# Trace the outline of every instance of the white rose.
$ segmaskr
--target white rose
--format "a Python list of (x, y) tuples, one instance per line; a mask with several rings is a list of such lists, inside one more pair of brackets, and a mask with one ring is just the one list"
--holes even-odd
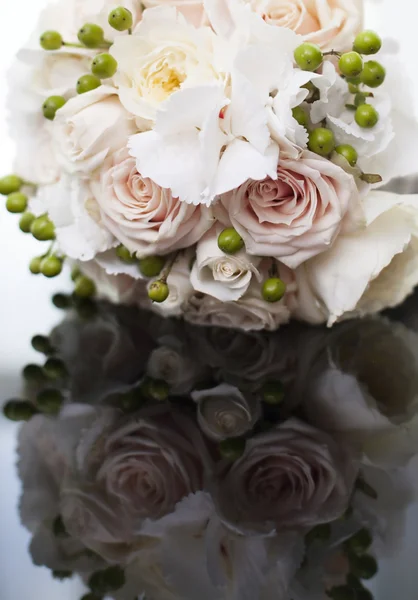
[(416, 455), (418, 448), (418, 338), (415, 332), (410, 331), (401, 324), (378, 318), (372, 318), (346, 323), (327, 335), (322, 352), (316, 354), (315, 361), (306, 369), (302, 384), (301, 397), (309, 420), (334, 435), (343, 436), (360, 445), (368, 460), (373, 464), (395, 466)]
[(366, 225), (349, 234), (341, 234), (329, 250), (301, 265), (295, 272), (298, 285), (298, 305), (294, 312), (295, 316), (311, 323), (327, 322), (331, 325), (342, 319), (374, 313), (399, 304), (410, 294), (418, 283), (418, 195), (399, 195), (387, 192), (374, 191), (369, 194), (364, 202)]
[(184, 318), (193, 324), (242, 329), (246, 331), (257, 330), (268, 330), (273, 331), (290, 320), (290, 308), (294, 301), (295, 283), (293, 273), (286, 270), (283, 264), (280, 274), (287, 284), (287, 292), (282, 300), (276, 303), (268, 303), (261, 297), (261, 284), (254, 278), (245, 295), (235, 302), (223, 302), (211, 296), (198, 294), (193, 295), (185, 306), (184, 311)]
[(336, 519), (344, 513), (349, 503), (358, 469), (357, 463), (349, 448), (337, 443), (331, 436), (296, 419), (290, 419), (268, 432), (257, 435), (247, 440), (244, 454), (236, 461), (220, 468), (214, 492), (216, 503), (224, 520), (236, 530), (244, 532), (269, 532), (297, 528), (307, 528)]
[(110, 51), (118, 63), (118, 70), (113, 80), (118, 88), (121, 101), (127, 110), (138, 117), (138, 122), (146, 127), (147, 123), (154, 120), (159, 106), (176, 91), (183, 88), (223, 79), (223, 75), (217, 73), (215, 66), (215, 51), (216, 37), (210, 28), (195, 29), (174, 7), (158, 7), (147, 10), (144, 14), (142, 20), (132, 36), (118, 36)]
[(227, 384), (222, 384), (214, 388), (198, 391), (194, 391), (191, 395), (193, 400), (197, 403), (198, 409), (198, 422), (203, 432), (211, 439), (218, 442), (232, 437), (240, 437), (252, 429), (260, 416), (260, 408), (255, 399), (249, 399), (245, 398), (238, 388)]
[(113, 88), (106, 86), (102, 86), (90, 92), (75, 97), (68, 101), (64, 107), (58, 111), (53, 123), (52, 132), (54, 148), (57, 153), (58, 159), (64, 169), (71, 173), (90, 173), (99, 167), (108, 155), (126, 145), (129, 137), (135, 130), (134, 124), (120, 102), (116, 92)]
[(244, 251), (240, 251), (232, 255), (225, 254), (218, 246), (218, 237), (223, 227), (214, 227), (197, 243), (196, 257), (190, 277), (193, 288), (198, 292), (207, 294), (224, 302), (236, 301), (244, 295), (248, 289), (253, 278), (261, 283), (261, 275), (257, 267), (262, 259), (251, 257)]
[(200, 372), (200, 368), (193, 359), (193, 355), (185, 349), (176, 337), (168, 336), (159, 341), (165, 345), (160, 346), (152, 352), (149, 358), (147, 366), (147, 372), (153, 379), (166, 381), (169, 385), (171, 394), (178, 395), (189, 393), (198, 379)]
[(87, 183), (75, 176), (63, 175), (58, 183), (41, 188), (37, 200), (38, 212), (47, 212), (55, 226), (56, 236), (59, 248), (64, 254), (70, 258), (84, 261), (93, 259), (98, 253), (103, 252), (116, 244), (110, 232), (100, 223), (100, 215), (97, 204), (90, 191)]
[(150, 179), (145, 178), (137, 171), (135, 161), (125, 148), (108, 157), (93, 183), (92, 188), (100, 208), (103, 221), (107, 227), (121, 243), (140, 258), (155, 254), (160, 255), (194, 245), (211, 226), (213, 222), (211, 212), (206, 207), (189, 205), (174, 197), (171, 190), (162, 188)]
[(109, 274), (106, 270), (100, 263), (101, 255), (98, 255), (98, 260), (94, 260), (83, 262), (80, 266), (84, 274), (94, 281), (98, 298), (104, 299), (116, 304), (139, 304), (147, 298), (147, 292), (145, 282), (134, 278), (126, 274)]

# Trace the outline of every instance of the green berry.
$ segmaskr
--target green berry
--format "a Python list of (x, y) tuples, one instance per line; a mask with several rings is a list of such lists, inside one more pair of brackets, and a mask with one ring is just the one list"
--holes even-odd
[(73, 282), (82, 274), (79, 268), (78, 267), (74, 267), (71, 271), (71, 279)]
[(46, 355), (53, 354), (54, 350), (48, 337), (41, 335), (35, 335), (31, 341), (32, 348), (36, 351)]
[(112, 77), (116, 73), (118, 65), (117, 61), (115, 60), (113, 56), (107, 53), (102, 53), (95, 57), (92, 63), (92, 74), (101, 79), (106, 79)]
[(55, 358), (49, 358), (44, 365), (43, 369), (47, 376), (51, 379), (65, 379), (68, 375), (67, 369), (66, 369), (65, 365), (62, 360)]
[(223, 440), (219, 445), (219, 450), (222, 457), (232, 461), (238, 460), (244, 453), (246, 444), (245, 439), (241, 438), (230, 438), (232, 439)]
[(55, 239), (55, 229), (54, 225), (46, 215), (42, 215), (34, 220), (31, 227), (31, 233), (37, 240), (42, 241), (47, 241)]
[(370, 60), (372, 61), (365, 62), (363, 70), (361, 74), (361, 79), (362, 83), (371, 88), (376, 88), (383, 84), (385, 80), (386, 74), (386, 70), (379, 62)]
[(96, 287), (94, 282), (86, 276), (80, 275), (75, 281), (74, 293), (77, 297), (84, 298), (89, 298), (95, 295), (96, 291)]
[(350, 568), (353, 574), (360, 579), (367, 580), (373, 578), (377, 574), (378, 570), (378, 566), (376, 560), (373, 556), (364, 554), (359, 556), (357, 555), (349, 555)]
[(51, 96), (45, 100), (42, 107), (44, 117), (49, 120), (55, 120), (56, 112), (65, 105), (66, 101), (64, 97), (60, 96)]
[(354, 103), (355, 107), (358, 107), (366, 103), (367, 99), (367, 98), (366, 94), (362, 92), (358, 92), (355, 96)]
[(323, 54), (320, 48), (316, 45), (311, 43), (306, 42), (297, 47), (294, 53), (294, 58), (296, 63), (302, 70), (309, 71), (316, 71), (321, 65), (323, 61)]
[(78, 35), (78, 40), (84, 45), (89, 48), (97, 48), (102, 45), (103, 45), (105, 41), (104, 37), (104, 33), (103, 29), (99, 26), (91, 23), (87, 23), (79, 30)]
[(61, 408), (64, 400), (62, 393), (58, 389), (48, 388), (41, 391), (37, 396), (37, 405), (39, 409), (43, 412), (47, 414), (57, 414)]
[(42, 257), (34, 257), (31, 261), (29, 267), (31, 273), (35, 275), (39, 275), (41, 272), (41, 267)]
[(354, 167), (357, 163), (358, 158), (358, 154), (354, 147), (350, 145), (346, 144), (344, 144), (336, 147), (336, 152), (340, 155), (344, 157), (350, 165), (350, 166)]
[(46, 31), (41, 35), (40, 40), (40, 44), (43, 49), (49, 51), (57, 50), (61, 48), (63, 44), (63, 39), (59, 32), (55, 31)]
[(228, 228), (223, 230), (220, 234), (218, 238), (218, 246), (224, 253), (229, 254), (234, 254), (238, 252), (244, 248), (244, 241), (242, 238), (234, 228)]
[(46, 376), (43, 370), (43, 368), (39, 365), (34, 364), (30, 364), (25, 366), (23, 370), (22, 375), (25, 381), (30, 384), (36, 384), (36, 385), (45, 383), (46, 380)]
[(375, 108), (368, 104), (363, 104), (358, 107), (355, 113), (355, 120), (358, 125), (363, 128), (372, 128), (378, 123), (379, 119), (379, 115)]
[(143, 258), (139, 262), (139, 267), (140, 271), (143, 276), (148, 278), (157, 277), (161, 272), (164, 266), (166, 261), (164, 257), (158, 256), (151, 256)]
[(0, 179), (0, 194), (7, 196), (11, 194), (19, 191), (23, 184), (23, 181), (18, 176), (14, 175), (9, 175)]
[(58, 276), (62, 271), (63, 264), (61, 259), (54, 255), (52, 255), (44, 258), (41, 263), (41, 272), (45, 277), (52, 278)]
[(369, 549), (371, 545), (373, 540), (371, 534), (367, 529), (363, 528), (346, 541), (345, 545), (349, 551), (356, 555), (360, 555), (364, 553)]
[(148, 291), (148, 296), (153, 302), (162, 303), (166, 301), (169, 295), (169, 287), (165, 282), (157, 280), (150, 284)]
[(124, 246), (122, 245), (117, 248), (116, 249), (116, 255), (123, 261), (128, 264), (132, 264), (136, 262), (136, 257)]
[(359, 90), (358, 85), (350, 83), (348, 85), (349, 92), (352, 94), (357, 94)]
[(26, 210), (28, 202), (28, 197), (24, 194), (20, 192), (14, 192), (7, 197), (6, 206), (7, 210), (12, 213), (22, 213)]
[(23, 421), (27, 421), (33, 416), (37, 413), (36, 409), (30, 402), (19, 400), (10, 400), (6, 402), (3, 408), (3, 413), (6, 418), (12, 421), (18, 422)]
[(283, 384), (279, 381), (269, 381), (264, 384), (261, 390), (262, 398), (265, 403), (271, 405), (277, 405), (281, 404), (284, 398), (284, 389)]
[(59, 538), (64, 538), (68, 537), (68, 533), (65, 526), (61, 516), (59, 515), (58, 515), (53, 522), (52, 526), (52, 530), (55, 536)]
[(342, 74), (347, 77), (355, 77), (360, 75), (363, 69), (363, 60), (361, 56), (356, 52), (352, 51), (342, 55), (339, 61), (339, 68)]
[(299, 124), (307, 129), (308, 125), (308, 119), (307, 112), (300, 106), (296, 106), (292, 111), (293, 117)]
[(101, 86), (101, 80), (93, 74), (87, 74), (80, 77), (77, 82), (76, 87), (77, 94), (83, 94), (91, 91)]
[(372, 55), (378, 53), (382, 46), (382, 41), (379, 35), (373, 31), (367, 30), (358, 34), (355, 39), (353, 46), (353, 49), (357, 52), (364, 55)]
[(21, 217), (19, 222), (19, 226), (20, 230), (24, 233), (30, 233), (31, 229), (31, 227), (36, 217), (32, 213), (28, 212), (25, 212)]
[(141, 390), (144, 394), (147, 397), (158, 402), (163, 402), (167, 400), (169, 396), (169, 387), (166, 381), (160, 380), (155, 380), (148, 377), (141, 386)]
[(314, 541), (318, 541), (325, 542), (329, 540), (331, 536), (331, 527), (330, 523), (327, 523), (316, 526), (312, 529), (306, 534), (305, 539), (306, 544), (310, 544), (314, 542)]
[(118, 31), (125, 31), (131, 29), (133, 25), (133, 17), (131, 12), (127, 9), (123, 7), (119, 7), (112, 10), (109, 15), (108, 20), (110, 26)]
[(113, 566), (101, 571), (93, 572), (88, 581), (88, 585), (93, 594), (96, 594), (100, 596), (119, 589), (125, 585), (125, 575), (123, 569), (118, 566)]
[(55, 294), (52, 298), (52, 302), (55, 307), (61, 310), (65, 310), (71, 307), (72, 303), (70, 296), (63, 294), (57, 293), (59, 294)]
[(330, 130), (322, 127), (313, 130), (309, 135), (309, 139), (308, 146), (311, 151), (323, 157), (327, 157), (331, 154), (335, 147), (335, 141), (333, 132)]
[(273, 303), (277, 302), (281, 300), (285, 294), (286, 290), (286, 286), (284, 282), (280, 279), (276, 277), (268, 278), (263, 284), (262, 289), (262, 295), (263, 299), (267, 302)]

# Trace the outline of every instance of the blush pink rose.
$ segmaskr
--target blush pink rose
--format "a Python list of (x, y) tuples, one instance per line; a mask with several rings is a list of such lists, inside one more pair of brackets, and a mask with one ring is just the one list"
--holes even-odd
[(340, 231), (343, 220), (350, 207), (356, 207), (358, 203), (358, 193), (353, 177), (328, 160), (310, 152), (305, 152), (299, 160), (280, 160), (277, 181), (269, 178), (262, 181), (249, 180), (238, 188), (223, 195), (215, 210), (217, 218), (226, 225), (231, 224), (237, 230), (244, 240), (247, 253), (259, 256), (268, 256), (276, 258), (292, 269), (329, 248)]
[(336, 519), (347, 509), (358, 470), (357, 458), (350, 451), (327, 434), (296, 419), (290, 419), (271, 431), (253, 437), (247, 441), (244, 455), (233, 463), (221, 466), (214, 492), (214, 498), (223, 519), (236, 530), (247, 532), (267, 532), (293, 528), (307, 528)]
[(317, 44), (324, 49), (346, 50), (351, 49), (355, 35), (362, 29), (363, 15), (362, 0), (247, 0), (254, 11), (261, 15), (268, 24), (289, 28), (301, 35), (308, 41)]
[(140, 257), (156, 254), (164, 254), (195, 244), (213, 224), (210, 211), (207, 207), (188, 205), (173, 197), (170, 190), (162, 188), (149, 179), (142, 177), (136, 168), (135, 159), (129, 156), (126, 150), (122, 150), (105, 161), (98, 179), (93, 185), (93, 190), (100, 208), (103, 223), (122, 244)]

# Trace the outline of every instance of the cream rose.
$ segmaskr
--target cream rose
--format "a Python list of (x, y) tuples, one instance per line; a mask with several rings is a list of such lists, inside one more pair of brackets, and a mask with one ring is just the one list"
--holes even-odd
[(176, 395), (186, 394), (190, 393), (198, 379), (201, 372), (200, 366), (193, 358), (193, 354), (183, 347), (179, 339), (173, 336), (168, 336), (163, 338), (163, 345), (154, 350), (150, 355), (147, 366), (147, 373), (153, 378), (157, 380), (162, 380), (168, 383), (171, 394)]
[(109, 154), (127, 145), (128, 138), (135, 132), (134, 124), (120, 102), (115, 89), (107, 86), (102, 86), (90, 92), (75, 97), (69, 100), (64, 107), (57, 112), (52, 129), (53, 146), (58, 160), (64, 169), (70, 173), (90, 173), (100, 166)]
[[(295, 282), (293, 274), (282, 265), (279, 276), (287, 283), (287, 293), (281, 301), (276, 303), (269, 303), (263, 300), (261, 293), (261, 285), (255, 278), (244, 295), (238, 301), (226, 303), (208, 295), (198, 293), (194, 294), (184, 306), (184, 318), (193, 324), (214, 326), (240, 329), (247, 331), (264, 329), (273, 331), (290, 320), (290, 308), (294, 304)], [(263, 273), (267, 277), (267, 270)]]
[(93, 259), (98, 253), (103, 252), (115, 245), (114, 239), (110, 232), (106, 229), (100, 221), (100, 214), (95, 200), (90, 191), (88, 184), (83, 180), (75, 176), (63, 175), (57, 183), (42, 187), (36, 200), (36, 206), (38, 214), (48, 213), (55, 226), (57, 243), (61, 251), (70, 258), (85, 261)]
[(218, 442), (229, 438), (240, 437), (252, 429), (260, 415), (260, 407), (254, 399), (245, 398), (241, 391), (236, 387), (226, 384), (222, 384), (214, 388), (193, 392), (191, 395), (193, 400), (197, 403), (198, 422), (203, 432), (211, 439)]
[(382, 466), (399, 466), (418, 452), (418, 338), (415, 332), (409, 330), (401, 324), (377, 317), (347, 323), (327, 334), (321, 352), (315, 352), (315, 359), (305, 371), (302, 383), (301, 395), (307, 419), (333, 435), (344, 436), (361, 447), (369, 462)]
[(418, 283), (418, 195), (401, 195), (380, 191), (372, 191), (363, 202), (366, 224), (350, 234), (342, 234), (328, 251), (308, 261), (297, 269), (298, 295), (295, 316), (311, 323), (327, 322), (331, 325), (340, 320), (379, 312), (383, 309), (400, 304), (413, 290)]
[(303, 36), (305, 40), (319, 45), (323, 50), (350, 50), (356, 34), (362, 29), (363, 15), (362, 0), (246, 0), (253, 10), (260, 14), (267, 23), (281, 27), (286, 27)]
[(277, 180), (267, 179), (260, 182), (248, 181), (237, 189), (222, 196), (220, 202), (216, 208), (218, 218), (226, 224), (231, 223), (245, 241), (245, 246), (248, 253), (260, 256), (273, 256), (293, 269), (310, 258), (326, 250), (335, 240), (341, 229), (344, 218), (348, 211), (358, 204), (358, 194), (353, 177), (344, 172), (340, 167), (310, 152), (305, 152), (298, 161), (288, 160), (280, 161), (277, 172)]
[(244, 250), (232, 255), (227, 255), (218, 247), (218, 239), (223, 227), (214, 227), (198, 242), (196, 252), (196, 259), (193, 266), (190, 278), (191, 283), (195, 291), (207, 294), (224, 302), (239, 300), (247, 291), (253, 278), (261, 283), (261, 275), (258, 269), (261, 259), (248, 256)]
[(222, 79), (222, 75), (218, 74), (214, 65), (215, 61), (214, 45), (217, 41), (214, 32), (208, 27), (197, 29), (187, 22), (181, 14), (173, 7), (156, 7), (145, 12), (142, 20), (132, 36), (118, 36), (110, 51), (119, 64), (114, 80), (118, 88), (121, 101), (127, 110), (138, 117), (138, 124), (146, 129), (155, 118), (158, 107), (176, 91), (186, 86), (194, 86)]
[(288, 528), (307, 528), (336, 519), (343, 514), (348, 505), (358, 468), (351, 452), (328, 435), (296, 419), (290, 419), (271, 431), (248, 439), (243, 456), (219, 473), (215, 494), (215, 501), (224, 520), (233, 527), (245, 532), (282, 530)]
[(189, 205), (172, 196), (171, 191), (160, 187), (150, 179), (142, 177), (137, 171), (135, 158), (130, 157), (126, 148), (118, 152), (108, 157), (98, 175), (98, 180), (94, 182), (92, 187), (101, 210), (102, 221), (105, 225), (122, 244), (139, 257), (164, 254), (194, 245), (213, 224), (210, 210), (206, 207)]

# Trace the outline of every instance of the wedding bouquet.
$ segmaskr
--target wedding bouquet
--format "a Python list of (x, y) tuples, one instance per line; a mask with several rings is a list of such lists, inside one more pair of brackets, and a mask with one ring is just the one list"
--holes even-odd
[(416, 496), (416, 480), (410, 459), (417, 456), (418, 335), (402, 324), (375, 317), (342, 324), (331, 330), (290, 327), (282, 335), (246, 334), (221, 329), (196, 327), (129, 308), (96, 303), (94, 319), (72, 313), (48, 336), (36, 335), (32, 346), (45, 355), (44, 361), (24, 367), (25, 397), (5, 404), (5, 415), (25, 422), (19, 432), (19, 474), (22, 481), (21, 520), (31, 533), (30, 551), (35, 564), (49, 567), (57, 580), (80, 576), (89, 589), (82, 600), (144, 600), (372, 600), (369, 583), (377, 573), (380, 559), (392, 557), (405, 534), (405, 512)]
[(416, 173), (417, 125), (405, 75), (392, 42), (363, 27), (362, 0), (144, 0), (126, 0), (121, 7), (111, 0), (62, 0), (44, 10), (36, 33), (19, 55), (10, 75), (10, 123), (17, 146), (16, 173), (0, 180), (0, 190), (11, 213), (21, 213), (20, 228), (40, 241), (52, 241), (47, 251), (31, 260), (30, 272), (52, 277), (60, 273), (65, 259), (74, 266), (75, 293), (85, 298), (95, 293), (118, 302), (137, 304), (168, 316), (181, 316), (193, 323), (252, 329), (276, 329), (293, 317), (307, 322), (332, 324), (348, 317), (374, 313), (402, 302), (418, 284), (418, 195), (401, 195), (380, 189), (393, 178)]

